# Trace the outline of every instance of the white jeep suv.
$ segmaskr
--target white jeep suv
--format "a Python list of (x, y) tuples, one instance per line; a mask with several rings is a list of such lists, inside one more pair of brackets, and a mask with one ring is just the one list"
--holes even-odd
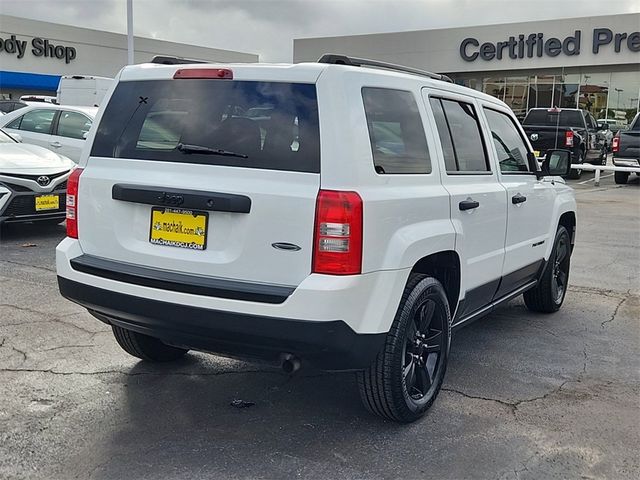
[(192, 349), (240, 358), (279, 361), (289, 373), (306, 362), (325, 370), (356, 370), (363, 402), (370, 411), (398, 422), (417, 420), (433, 402), (443, 382), (453, 329), (493, 311), (499, 305), (521, 294), (532, 311), (553, 312), (559, 309), (566, 293), (576, 219), (574, 193), (559, 176), (569, 172), (569, 151), (549, 151), (541, 171), (513, 111), (496, 98), (451, 83), (445, 76), (329, 54), (316, 63), (289, 65), (247, 64), (138, 65), (122, 69), (116, 87), (102, 107), (87, 141), (92, 142), (69, 180), (67, 199), (67, 237), (57, 246), (57, 270), (61, 295), (87, 308), (92, 315), (111, 326), (118, 344), (128, 353), (148, 361), (173, 361)]

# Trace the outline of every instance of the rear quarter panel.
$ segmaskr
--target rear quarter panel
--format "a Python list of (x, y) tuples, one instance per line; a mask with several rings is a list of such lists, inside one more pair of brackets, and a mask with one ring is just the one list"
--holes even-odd
[[(317, 82), (320, 116), (322, 166), (321, 171), (321, 189), (356, 190), (362, 197), (364, 206), (363, 273), (382, 270), (406, 269), (414, 266), (421, 258), (437, 252), (455, 249), (455, 232), (450, 217), (449, 194), (440, 182), (440, 167), (432, 131), (426, 123), (426, 114), (421, 95), (422, 84), (417, 80), (378, 72), (373, 75), (362, 69), (348, 70), (327, 68)], [(387, 88), (412, 92), (422, 118), (431, 162), (431, 173), (416, 175), (380, 175), (375, 172), (371, 147), (361, 92), (363, 87)]]

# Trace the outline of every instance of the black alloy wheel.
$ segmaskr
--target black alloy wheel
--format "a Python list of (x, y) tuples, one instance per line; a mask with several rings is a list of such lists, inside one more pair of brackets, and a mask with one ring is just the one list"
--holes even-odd
[(547, 264), (537, 285), (523, 294), (524, 300), (527, 308), (535, 312), (550, 313), (558, 311), (564, 301), (567, 292), (570, 267), (570, 260), (572, 249), (569, 233), (563, 225), (559, 225), (554, 241), (554, 246)]
[(432, 299), (427, 299), (416, 309), (406, 337), (405, 348), (403, 354), (404, 361), (402, 369), (404, 385), (407, 393), (412, 400), (418, 403), (430, 397), (430, 392), (434, 387), (434, 383), (443, 364), (441, 352), (444, 350), (446, 341), (444, 323), (448, 321), (445, 314)]
[(361, 398), (364, 405), (370, 412), (393, 421), (405, 423), (412, 422), (423, 416), (436, 399), (444, 380), (450, 347), (451, 331), (451, 316), (447, 296), (443, 286), (437, 279), (420, 274), (411, 274), (406, 286), (395, 317), (387, 336), (385, 345), (371, 365), (364, 371), (357, 373)]
[(568, 236), (560, 236), (556, 245), (555, 252), (555, 256), (553, 265), (551, 287), (551, 293), (553, 298), (556, 303), (562, 303), (562, 301), (566, 292), (569, 269), (570, 248)]

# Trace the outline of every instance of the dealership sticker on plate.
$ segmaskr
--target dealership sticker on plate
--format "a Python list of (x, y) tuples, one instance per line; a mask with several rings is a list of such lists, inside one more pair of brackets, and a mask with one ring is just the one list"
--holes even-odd
[(160, 207), (153, 207), (151, 211), (150, 232), (149, 240), (151, 244), (170, 246), (195, 250), (205, 250), (208, 224), (208, 212)]
[(35, 210), (38, 211), (55, 210), (59, 209), (59, 195), (42, 195), (35, 197)]

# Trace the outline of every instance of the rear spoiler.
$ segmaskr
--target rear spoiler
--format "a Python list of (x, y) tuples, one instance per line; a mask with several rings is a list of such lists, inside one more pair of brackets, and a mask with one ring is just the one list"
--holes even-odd
[(214, 63), (216, 62), (208, 62), (201, 60), (197, 60), (171, 56), (155, 56), (150, 63), (169, 65), (193, 64)]

